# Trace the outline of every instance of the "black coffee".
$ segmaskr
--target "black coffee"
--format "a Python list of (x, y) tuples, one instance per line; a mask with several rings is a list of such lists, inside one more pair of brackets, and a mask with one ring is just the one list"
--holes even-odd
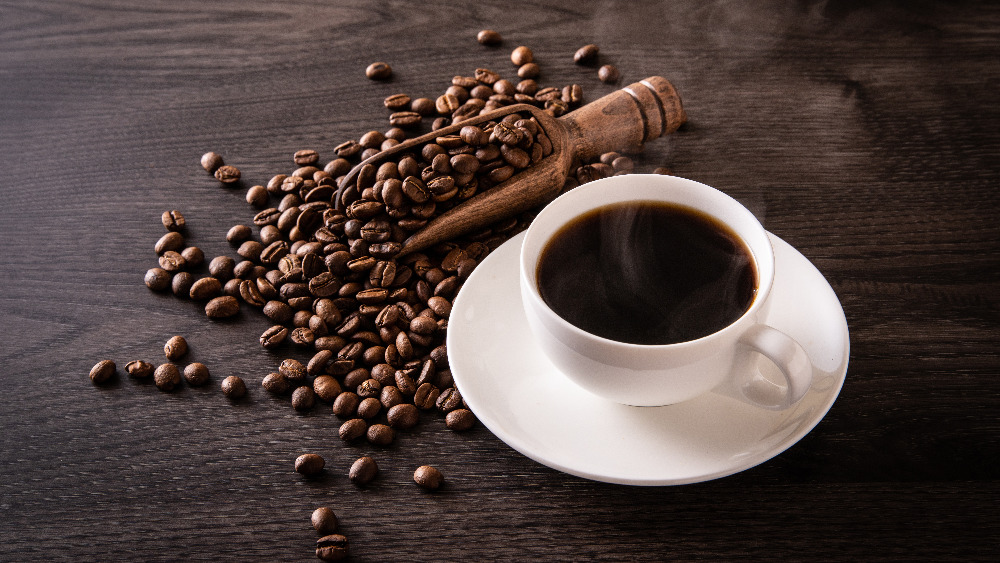
[(638, 201), (610, 205), (593, 210), (562, 227), (543, 248), (537, 265), (537, 279), (541, 297), (557, 314), (583, 330), (611, 340), (639, 344), (669, 344), (697, 339), (726, 327), (745, 313), (754, 299), (757, 277), (751, 253), (744, 242), (726, 226), (714, 218), (691, 208), (655, 201)]

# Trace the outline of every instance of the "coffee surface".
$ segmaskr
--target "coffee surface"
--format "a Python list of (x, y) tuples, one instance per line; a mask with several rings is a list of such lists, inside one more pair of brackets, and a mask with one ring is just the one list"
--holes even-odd
[(578, 217), (563, 227), (547, 242), (540, 255), (536, 271), (540, 294), (545, 302), (560, 316), (583, 330), (611, 340), (646, 345), (668, 344), (693, 340), (713, 333), (731, 324), (747, 311), (756, 293), (757, 277), (751, 253), (744, 242), (725, 225), (714, 218), (691, 208), (655, 201), (637, 201), (604, 206)]

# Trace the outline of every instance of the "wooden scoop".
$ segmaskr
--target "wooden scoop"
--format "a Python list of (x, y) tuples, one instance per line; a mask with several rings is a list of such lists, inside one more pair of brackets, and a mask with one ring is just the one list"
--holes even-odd
[(673, 86), (665, 78), (654, 76), (632, 84), (557, 118), (534, 106), (523, 104), (512, 105), (466, 120), (399, 144), (367, 159), (352, 169), (342, 181), (334, 200), (335, 205), (342, 209), (351, 201), (344, 201), (344, 189), (354, 184), (361, 167), (370, 163), (376, 166), (418, 146), (446, 135), (458, 133), (464, 126), (499, 120), (511, 113), (532, 114), (553, 144), (553, 151), (546, 157), (503, 182), (472, 197), (435, 218), (410, 236), (403, 244), (400, 256), (483, 228), (491, 224), (542, 205), (559, 194), (575, 161), (586, 161), (610, 151), (638, 152), (645, 142), (674, 131), (687, 120), (680, 98)]

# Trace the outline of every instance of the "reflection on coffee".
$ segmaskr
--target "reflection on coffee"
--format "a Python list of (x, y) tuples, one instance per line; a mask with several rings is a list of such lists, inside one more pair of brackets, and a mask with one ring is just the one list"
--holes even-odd
[(547, 242), (540, 255), (537, 267), (538, 288), (543, 300), (560, 316), (585, 331), (615, 341), (651, 345), (684, 342), (706, 336), (727, 326), (744, 314), (752, 303), (757, 287), (757, 276), (751, 252), (739, 237), (718, 220), (694, 209), (658, 201), (633, 201), (605, 206), (588, 212), (565, 225)]

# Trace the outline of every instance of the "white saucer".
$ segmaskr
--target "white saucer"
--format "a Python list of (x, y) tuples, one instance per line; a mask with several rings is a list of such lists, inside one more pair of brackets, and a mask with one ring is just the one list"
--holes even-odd
[(794, 337), (805, 349), (817, 368), (811, 388), (800, 402), (783, 412), (761, 409), (713, 392), (680, 404), (660, 407), (631, 407), (608, 401), (580, 388), (558, 371), (535, 345), (521, 305), (517, 266), (523, 232), (498, 248), (477, 267), (455, 299), (449, 321), (447, 344), (451, 369), (456, 384), (472, 411), (489, 430), (517, 451), (549, 467), (593, 480), (634, 485), (672, 485), (699, 482), (726, 476), (756, 466), (792, 446), (818, 424), (835, 401), (845, 379), (849, 354), (848, 328), (841, 304), (822, 274), (795, 249), (771, 233), (778, 273), (771, 294), (770, 324)]

